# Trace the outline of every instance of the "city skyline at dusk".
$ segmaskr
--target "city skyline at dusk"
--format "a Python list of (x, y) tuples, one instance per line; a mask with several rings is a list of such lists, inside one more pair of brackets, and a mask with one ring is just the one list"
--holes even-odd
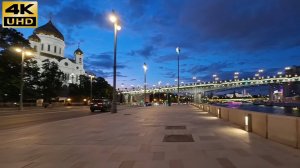
[[(199, 80), (212, 80), (212, 75), (217, 74), (221, 80), (232, 79), (234, 72), (239, 72), (241, 77), (252, 77), (260, 69), (264, 69), (266, 75), (274, 75), (279, 71), (283, 71), (286, 66), (300, 65), (300, 19), (300, 2), (296, 0), (281, 1), (277, 0), (253, 1), (248, 0), (242, 1), (226, 1), (217, 0), (212, 2), (203, 0), (167, 1), (130, 0), (121, 2), (109, 0), (101, 1), (78, 1), (40, 0), (39, 5), (39, 26), (45, 25), (50, 18), (65, 37), (66, 47), (66, 56), (71, 58), (79, 43), (84, 55), (84, 64), (86, 71), (94, 73), (105, 78), (112, 84), (113, 50), (113, 26), (108, 19), (108, 14), (114, 9), (121, 19), (122, 29), (119, 34), (118, 41), (118, 53), (117, 57), (118, 69), (117, 86), (121, 87), (122, 82), (127, 87), (143, 84), (143, 62), (148, 64), (147, 83), (152, 86), (162, 80), (162, 86), (167, 83), (174, 84), (177, 77), (177, 56), (175, 50), (177, 46), (181, 47), (180, 60), (180, 81), (192, 83), (194, 75)], [(31, 35), (34, 29), (18, 29), (26, 38)]]

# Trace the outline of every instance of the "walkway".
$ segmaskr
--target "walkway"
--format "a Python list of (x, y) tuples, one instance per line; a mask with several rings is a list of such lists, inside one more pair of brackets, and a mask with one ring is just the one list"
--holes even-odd
[[(225, 121), (209, 116), (206, 112), (202, 112), (191, 106), (185, 105), (177, 106), (175, 105), (171, 107), (164, 107), (166, 106), (138, 108), (123, 110), (116, 114), (106, 113), (84, 117), (58, 121), (27, 127), (20, 129), (13, 129), (0, 131), (0, 167), (7, 168), (31, 168), (35, 167), (44, 168), (50, 168), (57, 167), (66, 168), (70, 167), (75, 168), (202, 168), (251, 168), (255, 167), (262, 168), (280, 167), (293, 168), (299, 168), (300, 164), (300, 150), (281, 145), (244, 131)], [(173, 142), (175, 141), (185, 141), (183, 142)]]

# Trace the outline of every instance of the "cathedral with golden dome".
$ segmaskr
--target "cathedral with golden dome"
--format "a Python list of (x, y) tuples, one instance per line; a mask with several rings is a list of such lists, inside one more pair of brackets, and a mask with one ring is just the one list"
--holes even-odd
[(58, 64), (60, 70), (64, 73), (63, 80), (64, 85), (69, 85), (70, 83), (79, 84), (79, 76), (86, 74), (84, 69), (83, 62), (84, 54), (82, 50), (78, 47), (74, 52), (74, 59), (70, 59), (65, 57), (64, 53), (65, 47), (64, 37), (62, 33), (55, 27), (51, 20), (44, 25), (40, 27), (36, 28), (31, 36), (29, 36), (29, 40), (31, 47), (35, 50), (34, 54), (34, 58), (37, 62), (38, 66), (41, 67), (43, 63), (43, 61), (48, 60), (51, 62), (54, 62)]

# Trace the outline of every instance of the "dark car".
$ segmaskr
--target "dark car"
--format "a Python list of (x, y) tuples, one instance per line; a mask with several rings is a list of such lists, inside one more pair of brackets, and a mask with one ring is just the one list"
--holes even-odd
[(90, 104), (90, 108), (91, 112), (95, 112), (96, 110), (103, 111), (110, 111), (111, 107), (111, 101), (108, 99), (93, 99), (91, 103)]

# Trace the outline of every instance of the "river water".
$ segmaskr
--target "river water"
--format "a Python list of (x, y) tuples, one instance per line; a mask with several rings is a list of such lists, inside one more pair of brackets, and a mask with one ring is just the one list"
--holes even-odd
[(291, 116), (300, 117), (300, 110), (296, 108), (286, 107), (270, 106), (258, 105), (254, 105), (250, 103), (244, 103), (240, 105), (236, 104), (238, 105), (218, 104), (216, 105), (230, 108), (236, 108), (245, 110), (254, 111), (258, 112), (271, 114), (284, 115)]

